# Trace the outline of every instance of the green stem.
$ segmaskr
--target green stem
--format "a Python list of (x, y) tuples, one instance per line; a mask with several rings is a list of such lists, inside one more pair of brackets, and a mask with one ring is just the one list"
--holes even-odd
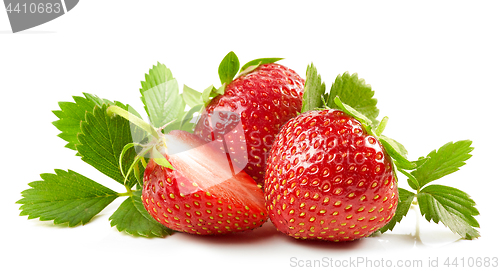
[(107, 110), (108, 115), (115, 114), (116, 114), (126, 119), (140, 128), (147, 132), (153, 136), (157, 139), (161, 138), (160, 137), (158, 133), (154, 127), (143, 120), (123, 109), (117, 106), (109, 106)]
[(127, 188), (127, 192), (122, 193), (118, 193), (116, 194), (120, 197), (125, 196), (132, 196), (132, 193), (136, 191), (137, 190), (131, 190), (130, 188), (126, 187)]

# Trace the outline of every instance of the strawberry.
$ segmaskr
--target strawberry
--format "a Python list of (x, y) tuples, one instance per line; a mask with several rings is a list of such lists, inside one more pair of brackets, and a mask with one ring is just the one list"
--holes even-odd
[[(296, 72), (278, 64), (262, 64), (250, 72), (235, 79), (226, 86), (225, 93), (212, 99), (206, 108), (206, 114), (202, 115), (195, 129), (195, 133), (208, 142), (214, 140), (222, 143), (225, 136), (225, 151), (231, 159), (233, 168), (237, 171), (242, 169), (250, 175), (259, 185), (263, 185), (266, 163), (268, 154), (275, 137), (282, 125), (291, 118), (297, 116), (301, 109), (304, 81)], [(241, 129), (233, 129), (237, 124), (241, 124)]]
[(398, 201), (397, 179), (394, 172), (391, 158), (376, 137), (369, 135), (359, 121), (340, 110), (328, 109), (320, 111), (308, 111), (287, 122), (278, 134), (270, 152), (265, 179), (265, 192), (266, 206), (271, 220), (278, 230), (298, 239), (318, 239), (332, 241), (348, 241), (367, 236), (376, 231), (390, 221), (395, 212)]
[(267, 219), (267, 213), (265, 209), (263, 193), (252, 179), (244, 171), (234, 175), (229, 166), (227, 158), (215, 149), (218, 142), (206, 143), (195, 135), (184, 131), (172, 131), (164, 136), (165, 147), (160, 151), (175, 170), (157, 164), (154, 159), (150, 159), (144, 174), (142, 198), (145, 207), (151, 216), (170, 229), (199, 235), (219, 234), (249, 230), (261, 226)]

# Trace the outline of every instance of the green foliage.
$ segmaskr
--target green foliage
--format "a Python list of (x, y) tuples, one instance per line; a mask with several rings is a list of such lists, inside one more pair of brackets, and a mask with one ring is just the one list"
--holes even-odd
[(378, 124), (376, 119), (380, 111), (376, 108), (377, 100), (373, 98), (374, 94), (370, 85), (366, 84), (363, 79), (359, 79), (355, 72), (352, 76), (347, 72), (342, 75), (338, 75), (330, 90), (329, 97), (326, 105), (331, 108), (341, 109), (337, 105), (334, 100), (337, 96), (346, 104), (358, 111), (371, 120), (373, 124)]
[(32, 187), (22, 192), (23, 198), (16, 202), (23, 205), (20, 208), (21, 212), (21, 216), (28, 215), (28, 219), (38, 218), (43, 221), (53, 220), (55, 224), (67, 223), (71, 227), (88, 222), (114, 200), (119, 196), (116, 192), (82, 175), (70, 170), (67, 172), (62, 170), (56, 169), (54, 174), (41, 174), (42, 181), (36, 181), (29, 184)]
[(305, 112), (319, 108), (324, 106), (323, 102), (323, 98), (325, 93), (326, 88), (324, 83), (322, 82), (321, 77), (317, 72), (316, 67), (311, 63), (307, 68), (306, 73), (306, 77), (304, 89), (303, 100), (301, 112)]
[(230, 83), (238, 72), (240, 64), (238, 58), (235, 53), (231, 51), (224, 58), (221, 62), (218, 69), (219, 76), (221, 83), (222, 84), (226, 84), (226, 85)]
[(475, 148), (471, 147), (472, 141), (468, 140), (454, 142), (450, 142), (444, 145), (438, 150), (433, 151), (427, 155), (428, 161), (416, 170), (411, 173), (416, 179), (420, 188), (428, 183), (452, 173), (458, 171), (461, 166), (465, 165), (465, 161), (469, 159), (472, 155), (469, 153)]
[[(125, 119), (118, 116), (110, 116), (106, 113), (107, 105), (95, 108), (92, 112), (86, 112), (86, 121), (81, 123), (81, 132), (78, 136), (78, 141), (81, 142), (77, 145), (77, 149), (82, 158), (82, 160), (91, 165), (104, 174), (122, 184), (124, 183), (124, 177), (121, 172), (120, 167), (120, 155), (124, 147), (128, 144), (133, 142), (131, 132), (131, 124)], [(130, 167), (134, 159), (135, 152), (127, 152), (122, 159), (124, 168)], [(131, 188), (135, 182), (130, 182), (126, 184)]]
[(393, 230), (396, 224), (397, 223), (398, 223), (405, 217), (408, 212), (415, 197), (415, 194), (407, 190), (400, 188), (398, 188), (398, 193), (399, 195), (397, 208), (394, 216), (391, 220), (391, 221), (379, 230), (382, 234), (388, 230)]
[(164, 237), (173, 233), (173, 231), (165, 227), (151, 217), (144, 207), (141, 198), (141, 191), (136, 191), (122, 203), (109, 219), (112, 227), (115, 226), (119, 232), (124, 231), (134, 236), (151, 237)]
[(473, 216), (479, 215), (479, 211), (474, 207), (475, 203), (468, 194), (458, 189), (451, 187), (439, 185), (429, 185), (421, 190), (417, 195), (417, 198), (421, 213), (428, 221), (441, 222), (452, 231), (458, 234), (463, 238), (470, 240), (471, 239), (480, 237), (479, 232), (473, 227), (479, 227), (479, 224)]

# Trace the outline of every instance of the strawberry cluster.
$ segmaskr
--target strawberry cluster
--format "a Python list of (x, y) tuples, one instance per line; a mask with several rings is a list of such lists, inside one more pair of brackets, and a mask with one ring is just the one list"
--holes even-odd
[[(460, 169), (471, 156), (471, 140), (450, 142), (415, 161), (408, 160), (407, 151), (402, 144), (382, 134), (389, 118), (377, 119), (378, 111), (371, 87), (355, 74), (338, 75), (328, 94), (314, 65), (308, 66), (305, 80), (291, 69), (276, 63), (281, 58), (262, 58), (251, 61), (241, 67), (235, 53), (229, 52), (219, 66), (220, 88), (210, 86), (201, 93), (186, 86), (180, 94), (177, 81), (167, 67), (159, 63), (147, 75), (140, 92), (150, 123), (145, 122), (131, 106), (86, 94), (82, 97), (74, 97), (75, 102), (60, 102), (61, 111), (53, 111), (59, 119), (53, 123), (61, 132), (60, 137), (68, 142), (66, 147), (77, 151), (82, 160), (125, 187), (127, 192), (118, 193), (74, 171), (55, 170), (56, 174), (41, 174), (43, 180), (30, 183), (31, 188), (22, 192), (22, 215), (74, 226), (87, 223), (115, 199), (122, 196), (128, 197), (110, 217), (112, 227), (136, 236), (164, 236), (176, 231), (201, 235), (224, 234), (251, 230), (261, 226), (269, 219), (279, 231), (296, 239), (312, 239), (338, 242), (355, 240), (392, 229), (407, 213), (411, 205), (418, 205), (421, 213), (429, 221), (440, 222), (465, 239), (477, 238), (479, 224), (475, 218), (479, 213), (468, 194), (456, 188), (429, 183)], [(406, 176), (412, 191), (399, 187), (396, 171)]]

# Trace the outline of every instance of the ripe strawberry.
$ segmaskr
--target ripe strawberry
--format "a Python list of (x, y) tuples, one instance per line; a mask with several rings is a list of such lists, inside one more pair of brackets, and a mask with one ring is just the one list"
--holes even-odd
[(145, 207), (152, 217), (167, 227), (179, 231), (200, 235), (219, 234), (249, 230), (261, 226), (267, 219), (263, 194), (254, 181), (244, 171), (233, 176), (226, 157), (219, 152), (213, 149), (218, 142), (208, 144), (195, 135), (182, 131), (173, 131), (165, 136), (165, 143), (164, 156), (176, 170), (160, 166), (151, 158), (144, 173), (142, 199)]
[[(251, 72), (237, 78), (227, 85), (224, 94), (216, 97), (206, 106), (206, 114), (202, 115), (195, 129), (195, 133), (205, 140), (210, 141), (214, 140), (222, 143), (225, 136), (225, 151), (230, 157), (235, 169), (245, 170), (259, 185), (263, 185), (267, 157), (273, 141), (281, 126), (289, 119), (296, 116), (301, 111), (304, 81), (296, 72), (281, 65), (272, 63), (261, 65)], [(233, 128), (241, 121), (241, 130)]]
[(291, 120), (284, 125), (273, 144), (267, 166), (265, 181), (265, 192), (266, 206), (271, 220), (278, 230), (298, 239), (317, 239), (333, 241), (347, 241), (361, 238), (369, 235), (389, 222), (395, 212), (398, 200), (397, 182), (390, 157), (376, 138), (367, 134), (360, 122), (341, 111), (330, 109), (321, 111), (308, 111)]

